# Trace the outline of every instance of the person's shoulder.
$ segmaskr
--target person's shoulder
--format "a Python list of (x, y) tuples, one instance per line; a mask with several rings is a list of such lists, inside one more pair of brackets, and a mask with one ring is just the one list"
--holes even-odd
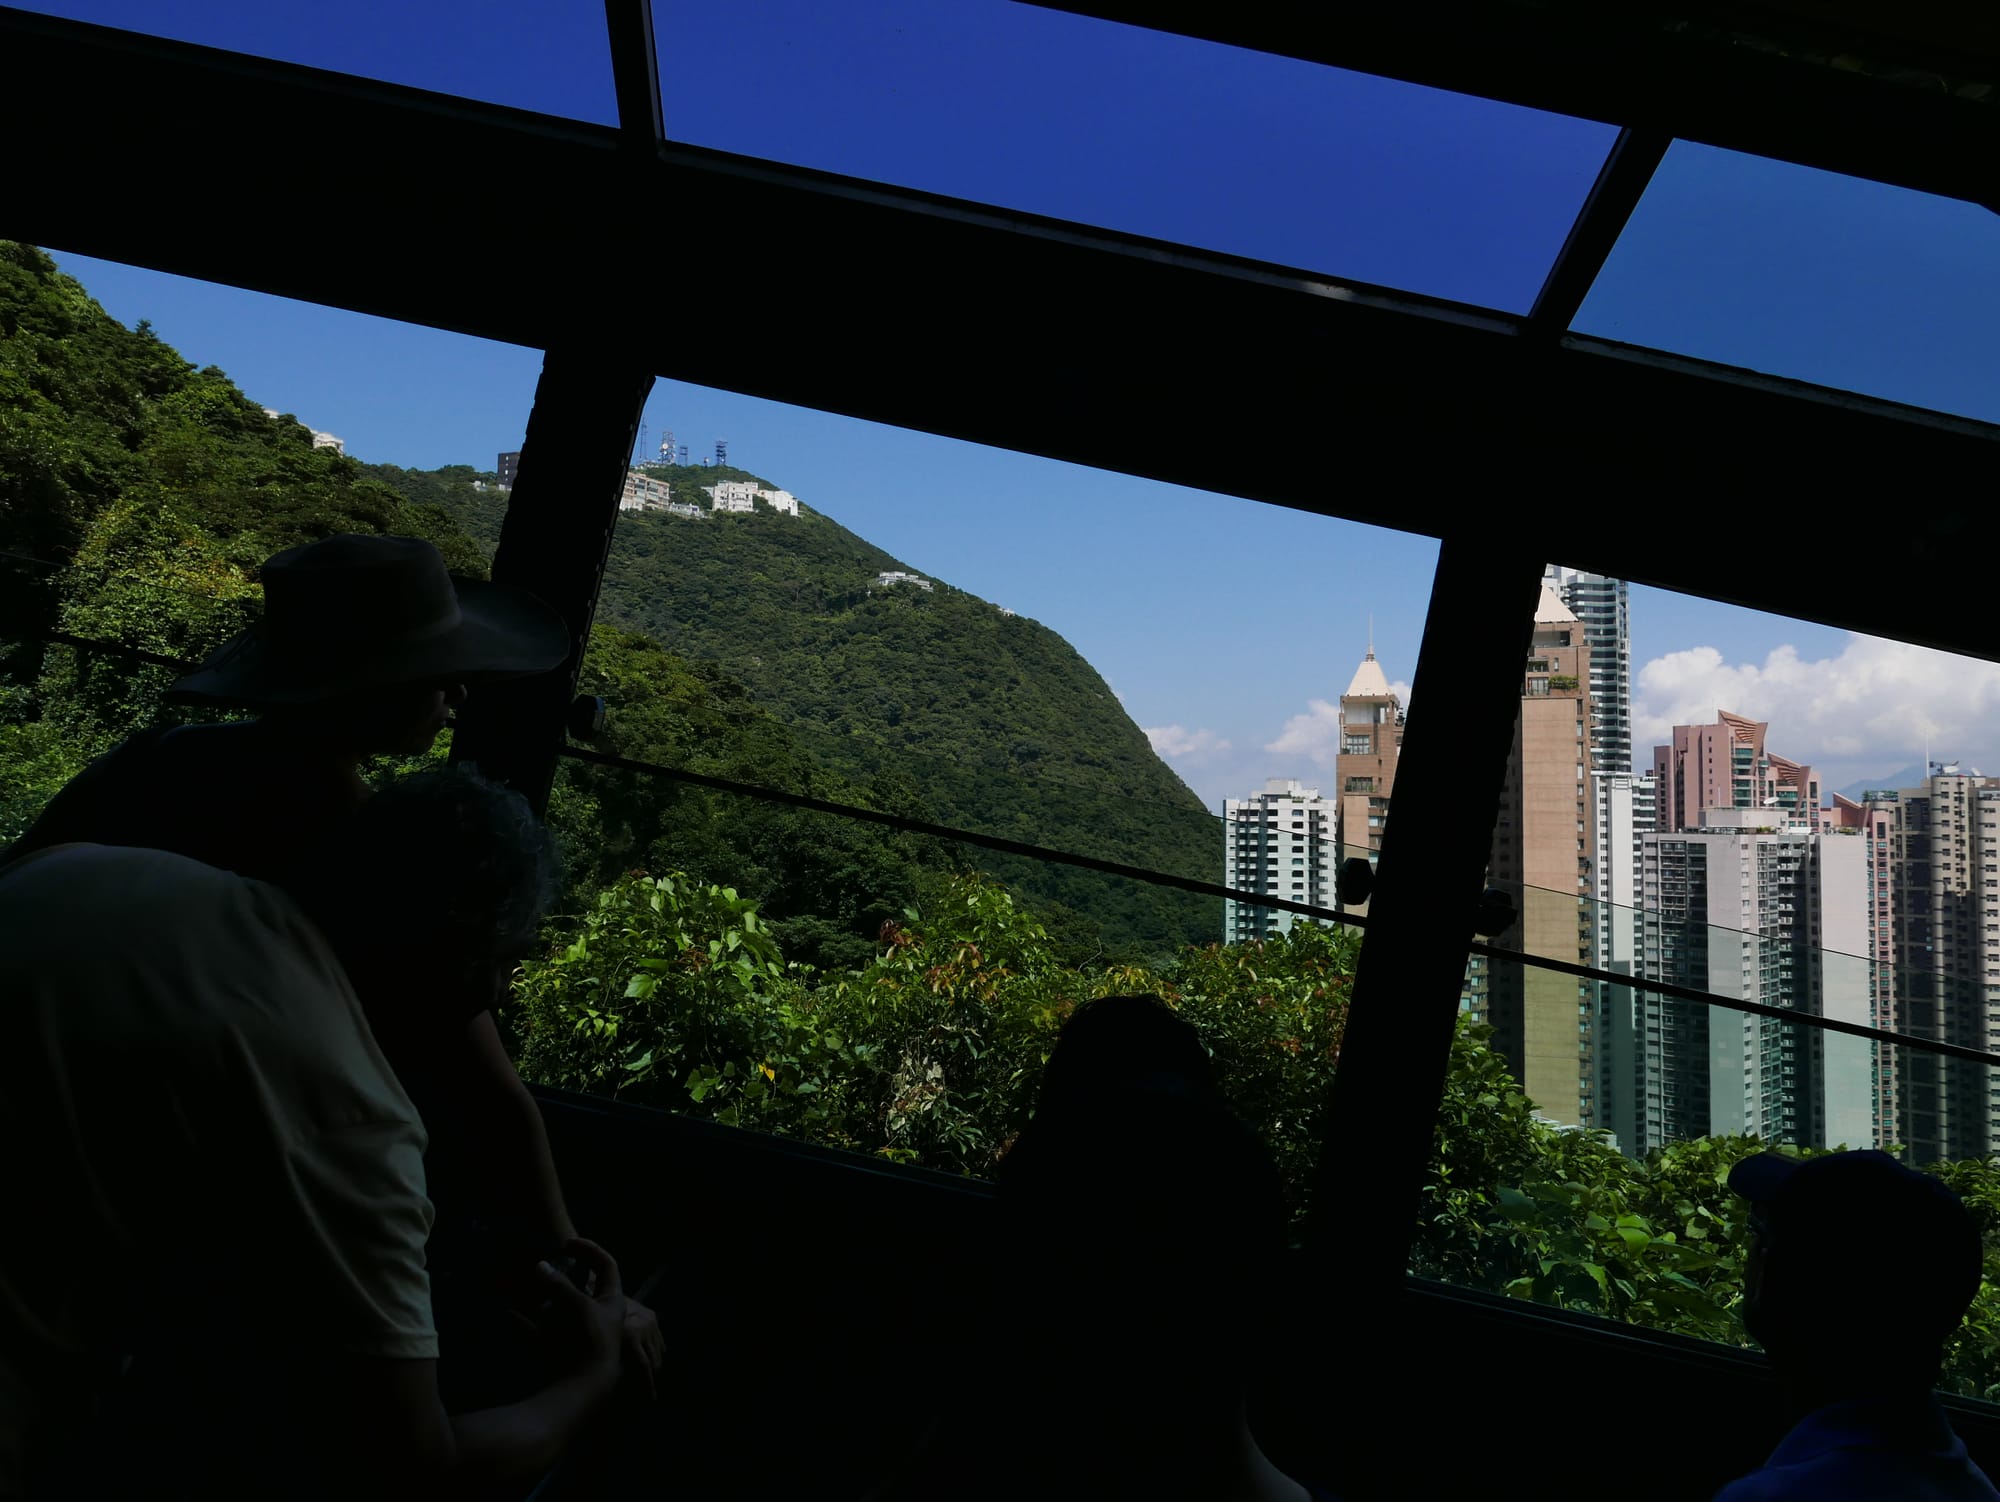
[(134, 883), (147, 887), (150, 895), (172, 906), (233, 898), (245, 879), (169, 850), (78, 840), (36, 847), (0, 866), (0, 877), (14, 892), (51, 887), (75, 888), (95, 898), (92, 907), (123, 903)]
[(1711, 1502), (1785, 1502), (1789, 1499), (1802, 1499), (1814, 1494), (1799, 1489), (1799, 1480), (1795, 1477), (1789, 1479), (1781, 1472), (1761, 1470), (1732, 1481), (1715, 1494)]

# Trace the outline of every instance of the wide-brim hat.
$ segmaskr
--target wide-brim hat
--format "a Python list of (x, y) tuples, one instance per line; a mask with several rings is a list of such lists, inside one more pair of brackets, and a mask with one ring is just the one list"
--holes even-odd
[(452, 578), (434, 545), (414, 538), (342, 535), (277, 553), (263, 565), (264, 611), (262, 619), (215, 650), (196, 671), (176, 681), (169, 698), (253, 707), (314, 703), (377, 689), (430, 681), (473, 684), (531, 675), (557, 668), (570, 653), (570, 633), (558, 612), (524, 591), (481, 581)]

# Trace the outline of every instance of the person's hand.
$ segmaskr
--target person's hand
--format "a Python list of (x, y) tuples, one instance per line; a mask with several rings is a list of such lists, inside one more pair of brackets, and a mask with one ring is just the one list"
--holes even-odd
[(664, 1341), (655, 1312), (626, 1296), (623, 1301), (622, 1348), (625, 1371), (636, 1371), (642, 1375), (650, 1398), (657, 1398), (657, 1373), (664, 1360)]
[(535, 1278), (544, 1300), (531, 1323), (547, 1345), (556, 1364), (565, 1371), (617, 1374), (621, 1356), (626, 1305), (615, 1260), (600, 1245), (577, 1237), (564, 1244), (563, 1252), (577, 1262), (581, 1289), (550, 1262), (538, 1263)]

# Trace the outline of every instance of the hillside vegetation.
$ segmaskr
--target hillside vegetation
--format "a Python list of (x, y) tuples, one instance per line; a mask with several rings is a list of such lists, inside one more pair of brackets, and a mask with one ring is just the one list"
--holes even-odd
[[(615, 706), (602, 748), (633, 758), (1201, 874), (1208, 858), (1197, 804), (1157, 760), (1090, 669), (1053, 632), (1012, 620), (946, 586), (885, 599), (854, 583), (897, 562), (821, 517), (760, 514), (689, 521), (660, 515), (624, 519), (584, 682)], [(415, 472), (314, 448), (307, 427), (268, 415), (217, 369), (196, 369), (148, 329), (122, 327), (36, 248), (0, 241), (0, 843), (13, 839), (66, 778), (131, 730), (168, 714), (157, 701), (173, 672), (47, 641), (51, 631), (108, 640), (178, 659), (198, 658), (257, 615), (260, 561), (281, 548), (342, 532), (411, 534), (433, 539), (457, 572), (483, 575), (498, 537), (506, 497), (469, 466)], [(880, 928), (932, 874), (974, 866), (1023, 884), (1025, 897), (1075, 953), (1152, 954), (1215, 931), (1207, 905), (1144, 886), (1016, 861), (667, 781), (565, 764), (553, 814), (569, 841), (577, 899), (634, 866), (677, 867), (735, 885), (760, 904), (796, 958), (832, 968), (866, 960)], [(1030, 741), (1037, 761), (1076, 777), (1108, 772), (1181, 802), (1161, 841), (1154, 807), (1120, 798), (1096, 813), (1062, 784), (1004, 775)], [(679, 490), (749, 473), (709, 468), (671, 473)]]
[[(897, 558), (807, 506), (794, 518), (760, 507), (754, 512), (688, 518), (658, 511), (621, 514), (607, 563), (598, 620), (657, 643), (682, 660), (712, 664), (788, 727), (815, 762), (865, 786), (892, 783), (906, 793), (900, 809), (961, 828), (1213, 881), (1221, 842), (1216, 819), (1156, 754), (1098, 673), (1052, 629), (1001, 610)], [(1219, 903), (1173, 891), (969, 849), (960, 856), (1049, 905), (1069, 932), (1097, 927), (1111, 951), (1155, 952), (1206, 940), (1219, 930)], [(473, 471), (462, 468), (425, 474), (374, 471), (445, 508), (490, 546), (498, 541), (498, 511), (492, 492), (472, 489)], [(704, 487), (731, 478), (778, 488), (767, 478), (729, 467), (654, 466), (677, 500), (708, 506)], [(883, 572), (917, 573), (933, 588), (876, 583)], [(614, 692), (611, 721), (614, 740), (624, 711)], [(796, 781), (766, 784), (805, 792)]]

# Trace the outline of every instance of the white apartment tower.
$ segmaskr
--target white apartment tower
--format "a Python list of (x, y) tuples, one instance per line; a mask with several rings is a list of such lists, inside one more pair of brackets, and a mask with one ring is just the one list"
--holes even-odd
[[(1225, 884), (1237, 890), (1329, 908), (1334, 905), (1338, 859), (1336, 802), (1295, 780), (1270, 779), (1261, 793), (1225, 801)], [(1241, 942), (1288, 930), (1298, 915), (1231, 899), (1225, 901), (1225, 942)]]
[[(1655, 784), (1652, 775), (1621, 771), (1599, 771), (1592, 774), (1597, 859), (1594, 871), (1593, 910), (1598, 968), (1636, 976), (1641, 949), (1641, 873), (1644, 837), (1656, 829)], [(1643, 1022), (1631, 988), (1602, 982), (1598, 988), (1599, 1125), (1610, 1131), (1620, 1147), (1630, 1150), (1638, 1135), (1637, 1039)]]
[(1549, 564), (1544, 579), (1583, 626), (1588, 662), (1588, 685), (1592, 714), (1590, 747), (1593, 768), (1607, 772), (1624, 772), (1633, 768), (1631, 725), (1629, 587), (1623, 580)]
[[(1951, 765), (1932, 765), (1924, 787), (1901, 790), (1891, 805), (1883, 794), (1869, 795), (1875, 806), (1896, 809), (1889, 873), (1893, 907), (1894, 1011), (1900, 1031), (1986, 1050), (2000, 1031), (2000, 780)], [(1985, 1157), (2000, 1149), (2000, 1089), (1993, 1070), (1983, 1064), (1908, 1050), (1899, 1059), (1898, 1139), (1914, 1164)]]
[[(1642, 975), (1734, 998), (1860, 1024), (1872, 1021), (1866, 952), (1869, 915), (1866, 843), (1853, 835), (1809, 833), (1781, 809), (1704, 809), (1699, 828), (1643, 836)], [(1878, 1146), (1875, 1044), (1766, 1016), (1643, 993), (1638, 998), (1632, 1141), (1620, 1143), (1637, 1156), (1676, 1141), (1716, 1134), (1754, 1134), (1767, 1141), (1858, 1148)]]

